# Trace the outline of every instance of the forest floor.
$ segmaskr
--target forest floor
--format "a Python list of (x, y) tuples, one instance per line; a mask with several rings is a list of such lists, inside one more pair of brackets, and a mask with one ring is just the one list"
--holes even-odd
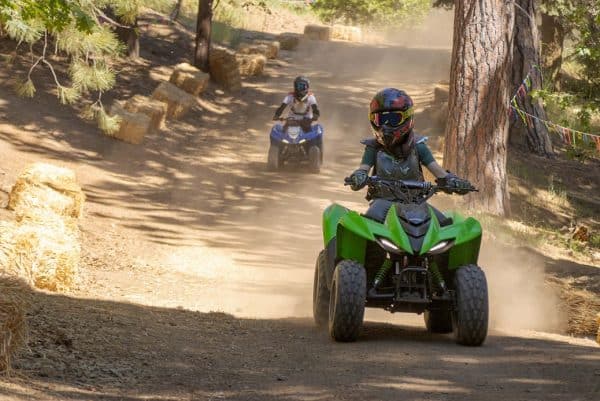
[[(14, 97), (7, 69), (0, 70), (0, 189), (6, 192), (20, 171), (31, 162), (46, 161), (74, 168), (88, 198), (82, 223), (84, 255), (79, 286), (66, 294), (38, 292), (30, 318), (31, 333), (28, 349), (18, 361), (14, 376), (0, 379), (0, 399), (23, 400), (396, 400), (461, 400), (466, 398), (524, 400), (596, 400), (600, 391), (600, 352), (594, 340), (564, 335), (567, 320), (557, 287), (551, 281), (600, 295), (599, 261), (593, 250), (567, 247), (567, 229), (576, 220), (598, 231), (600, 186), (597, 161), (581, 164), (559, 157), (551, 162), (513, 151), (510, 158), (513, 223), (488, 220), (481, 262), (489, 280), (491, 304), (491, 334), (482, 348), (456, 346), (449, 336), (427, 334), (420, 316), (367, 312), (365, 330), (356, 344), (335, 344), (310, 319), (314, 262), (322, 245), (321, 210), (334, 201), (356, 210), (366, 209), (365, 195), (345, 189), (342, 179), (358, 165), (362, 150), (359, 140), (370, 135), (365, 109), (375, 89), (400, 85), (417, 103), (417, 129), (436, 149), (442, 129), (427, 117), (435, 83), (448, 78), (450, 48), (305, 41), (296, 52), (282, 52), (280, 59), (269, 62), (264, 76), (246, 80), (241, 94), (227, 94), (212, 84), (193, 112), (180, 121), (169, 121), (164, 131), (150, 135), (140, 147), (105, 138), (93, 125), (83, 122), (70, 107), (59, 106), (53, 95), (40, 90), (33, 100)], [(307, 174), (303, 167), (290, 167), (279, 173), (267, 172), (265, 164), (272, 111), (281, 101), (295, 75), (310, 75), (323, 113), (325, 161), (320, 175)], [(124, 99), (133, 94), (149, 95), (175, 64), (186, 60), (192, 49), (190, 34), (153, 18), (152, 24), (142, 24), (142, 59), (121, 65), (117, 88), (108, 98)], [(433, 202), (442, 209), (461, 206), (454, 197), (441, 196)], [(10, 212), (0, 209), (1, 218), (10, 218)]]

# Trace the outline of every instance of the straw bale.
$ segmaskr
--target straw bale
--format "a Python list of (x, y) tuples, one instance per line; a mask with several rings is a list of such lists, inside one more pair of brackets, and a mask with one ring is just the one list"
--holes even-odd
[(32, 292), (30, 287), (20, 278), (3, 274), (0, 274), (0, 372), (5, 372), (10, 371), (12, 359), (17, 355), (19, 351), (27, 342), (27, 328), (26, 315), (31, 306), (32, 298)]
[(268, 49), (267, 54), (263, 54), (269, 59), (276, 59), (280, 50), (281, 46), (280, 42), (275, 40), (270, 40), (258, 39), (253, 41), (254, 44), (267, 46)]
[(49, 209), (62, 216), (81, 217), (85, 196), (77, 182), (74, 171), (69, 169), (43, 163), (35, 163), (27, 168), (17, 179), (10, 193), (8, 208), (22, 213), (28, 209)]
[(155, 90), (152, 96), (155, 99), (167, 104), (167, 118), (172, 119), (178, 119), (183, 117), (196, 103), (196, 98), (192, 95), (177, 87), (169, 82), (162, 82)]
[(332, 38), (350, 41), (354, 42), (358, 42), (362, 41), (362, 31), (360, 27), (352, 26), (338, 25), (334, 25), (331, 30), (331, 34)]
[(238, 54), (248, 55), (251, 54), (258, 54), (267, 57), (271, 54), (270, 48), (266, 44), (250, 43), (241, 43), (238, 48)]
[(114, 102), (111, 108), (111, 115), (118, 115), (121, 119), (119, 130), (112, 136), (117, 139), (134, 144), (138, 144), (142, 143), (144, 136), (151, 130), (151, 119), (145, 114), (127, 111), (121, 102)]
[(263, 55), (254, 54), (246, 55), (241, 54), (236, 56), (238, 61), (240, 74), (243, 76), (253, 76), (262, 75), (264, 70), (265, 65), (267, 61), (266, 57)]
[(314, 40), (318, 40), (327, 41), (331, 39), (331, 28), (328, 26), (310, 24), (305, 26), (304, 35), (310, 39)]
[(210, 73), (213, 80), (221, 85), (226, 89), (230, 91), (239, 91), (241, 88), (241, 77), (235, 52), (230, 49), (220, 46), (212, 46), (211, 49), (209, 62), (210, 66)]
[(28, 217), (18, 224), (13, 237), (14, 244), (13, 257), (7, 269), (9, 273), (20, 276), (35, 287), (55, 291), (70, 289), (76, 281), (81, 250), (80, 247), (79, 230), (72, 220), (62, 218), (52, 213), (47, 213), (46, 215), (35, 218)]
[(160, 130), (163, 128), (167, 112), (167, 105), (164, 103), (146, 96), (139, 95), (135, 95), (127, 101), (124, 107), (127, 111), (134, 113), (140, 113), (144, 114), (150, 118), (150, 125), (153, 130)]
[(14, 244), (14, 233), (16, 229), (16, 223), (7, 221), (0, 221), (0, 272), (8, 271), (12, 258), (13, 260)]
[(209, 74), (203, 72), (188, 63), (181, 63), (176, 66), (170, 78), (170, 82), (187, 92), (195, 96), (200, 95), (205, 89), (210, 78)]
[(295, 50), (299, 44), (300, 42), (300, 34), (285, 32), (287, 33), (283, 33), (278, 36), (278, 40), (280, 44), (280, 49), (285, 50)]

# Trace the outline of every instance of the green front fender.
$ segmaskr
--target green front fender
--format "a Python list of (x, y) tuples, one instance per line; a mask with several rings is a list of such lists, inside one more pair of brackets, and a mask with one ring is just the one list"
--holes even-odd
[(481, 243), (482, 231), (480, 223), (473, 218), (465, 218), (457, 213), (449, 213), (448, 217), (452, 218), (453, 224), (449, 226), (440, 227), (439, 222), (434, 212), (430, 209), (431, 221), (429, 229), (425, 236), (421, 250), (419, 255), (424, 255), (434, 246), (444, 240), (453, 240), (454, 244), (449, 253), (448, 269), (453, 269), (468, 264), (476, 264), (477, 262)]

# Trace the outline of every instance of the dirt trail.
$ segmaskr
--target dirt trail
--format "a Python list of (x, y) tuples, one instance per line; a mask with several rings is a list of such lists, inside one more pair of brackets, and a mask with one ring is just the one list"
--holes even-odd
[[(456, 346), (449, 337), (427, 335), (418, 316), (369, 314), (365, 332), (357, 344), (334, 344), (309, 321), (314, 260), (321, 246), (321, 209), (335, 200), (355, 209), (365, 208), (364, 193), (353, 193), (342, 186), (342, 178), (357, 166), (361, 152), (360, 139), (370, 135), (365, 111), (370, 97), (377, 88), (392, 85), (406, 89), (418, 104), (417, 125), (423, 135), (439, 135), (421, 111), (431, 100), (433, 83), (448, 77), (449, 49), (418, 49), (333, 42), (303, 44), (297, 53), (288, 53), (268, 66), (265, 77), (247, 81), (242, 96), (226, 97), (212, 89), (202, 102), (202, 111), (169, 125), (167, 133), (151, 136), (142, 148), (100, 138), (65, 110), (63, 114), (44, 113), (43, 103), (55, 101), (50, 97), (37, 97), (38, 107), (31, 110), (29, 101), (0, 97), (0, 115), (18, 127), (0, 122), (2, 154), (10, 168), (6, 182), (26, 163), (40, 158), (61, 160), (77, 170), (88, 196), (87, 216), (84, 222), (85, 275), (82, 287), (69, 296), (39, 295), (36, 305), (31, 350), (20, 364), (24, 377), (1, 382), (0, 399), (181, 400), (385, 400), (522, 399), (533, 400), (597, 399), (600, 388), (600, 353), (592, 341), (531, 332), (495, 330), (484, 347), (475, 349)], [(274, 174), (264, 171), (271, 115), (295, 76), (302, 73), (311, 77), (322, 111), (325, 130), (325, 162), (322, 174), (312, 175), (296, 169)], [(482, 265), (503, 265), (499, 254), (488, 254)], [(551, 301), (529, 312), (533, 316), (553, 308)], [(395, 324), (373, 322), (383, 318)], [(519, 294), (504, 294), (507, 299)]]

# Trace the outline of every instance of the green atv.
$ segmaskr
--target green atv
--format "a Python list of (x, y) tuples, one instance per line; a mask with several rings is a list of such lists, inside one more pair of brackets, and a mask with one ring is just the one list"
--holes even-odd
[(389, 181), (373, 176), (368, 179), (369, 192), (386, 190), (392, 203), (383, 222), (379, 222), (336, 204), (330, 205), (323, 213), (323, 228), (325, 248), (319, 254), (315, 269), (313, 293), (313, 313), (316, 324), (321, 327), (328, 325), (330, 336), (337, 341), (355, 341), (361, 331), (365, 307), (381, 308), (393, 312), (423, 313), (427, 330), (433, 333), (453, 333), (458, 344), (478, 346), (485, 342), (488, 326), (488, 295), (485, 274), (477, 264), (482, 232), (479, 222), (472, 218), (465, 218), (456, 213), (441, 214), (425, 202), (439, 190), (452, 193), (453, 189), (419, 181)]

